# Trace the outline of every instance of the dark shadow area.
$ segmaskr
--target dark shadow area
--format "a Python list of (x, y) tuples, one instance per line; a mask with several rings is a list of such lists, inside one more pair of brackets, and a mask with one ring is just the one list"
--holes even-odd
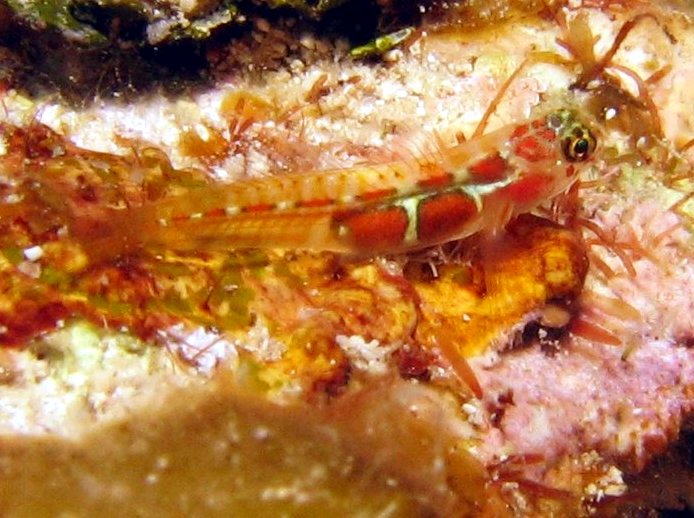
[[(308, 32), (331, 41), (338, 38), (347, 38), (351, 45), (361, 45), (379, 35), (417, 21), (416, 4), (399, 5), (398, 1), (382, 9), (375, 0), (352, 0), (327, 11), (317, 18), (287, 7), (272, 9), (249, 2), (239, 2), (235, 4), (245, 16), (242, 20), (221, 24), (210, 31), (208, 37), (198, 39), (174, 34), (160, 44), (152, 45), (147, 42), (148, 21), (142, 12), (85, 0), (79, 0), (70, 4), (70, 14), (78, 22), (101, 36), (105, 43), (93, 44), (72, 41), (70, 35), (52, 27), (38, 28), (13, 14), (10, 8), (0, 0), (0, 80), (6, 88), (15, 88), (30, 96), (56, 95), (73, 106), (85, 106), (101, 99), (120, 99), (125, 102), (148, 95), (175, 95), (187, 89), (207, 86), (214, 80), (212, 72), (216, 58), (261, 45), (252, 38), (256, 20), (263, 18), (272, 27), (281, 27), (291, 38)], [(249, 46), (234, 50), (233, 43), (247, 39)], [(273, 62), (272, 66), (281, 67), (284, 62)], [(232, 56), (232, 74), (235, 62)]]
[(681, 431), (679, 439), (669, 447), (665, 453), (657, 456), (644, 472), (635, 476), (626, 476), (625, 479), (630, 488), (628, 499), (639, 504), (627, 504), (620, 511), (620, 516), (639, 518), (680, 518), (694, 516), (694, 419), (690, 418)]
[(159, 47), (132, 45), (118, 40), (108, 45), (89, 47), (72, 44), (55, 31), (38, 31), (22, 26), (15, 26), (9, 39), (5, 43), (12, 68), (9, 80), (11, 86), (31, 96), (55, 94), (71, 105), (84, 106), (104, 98), (119, 98), (126, 101), (155, 92), (168, 95), (177, 93), (193, 85), (204, 83), (207, 78), (207, 63), (204, 44), (193, 40), (181, 40)]

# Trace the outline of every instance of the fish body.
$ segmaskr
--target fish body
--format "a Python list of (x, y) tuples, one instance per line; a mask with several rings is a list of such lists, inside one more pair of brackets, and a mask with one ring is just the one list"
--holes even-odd
[(192, 190), (184, 196), (177, 196), (114, 212), (101, 221), (77, 221), (72, 233), (103, 255), (118, 255), (146, 247), (185, 251), (227, 248), (285, 248), (346, 253), (362, 255), (408, 251), (466, 237), (477, 232), (502, 228), (514, 216), (531, 211), (566, 190), (577, 178), (581, 166), (589, 161), (596, 148), (596, 141), (589, 128), (574, 111), (561, 109), (529, 122), (508, 126), (416, 160), (404, 160), (383, 164), (243, 180), (224, 185), (211, 185)]

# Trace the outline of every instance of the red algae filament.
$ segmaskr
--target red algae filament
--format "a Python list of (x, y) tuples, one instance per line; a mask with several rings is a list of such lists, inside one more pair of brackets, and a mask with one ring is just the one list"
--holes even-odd
[(596, 324), (579, 317), (574, 319), (570, 325), (570, 332), (587, 340), (613, 346), (618, 346), (623, 345), (621, 339), (609, 331)]

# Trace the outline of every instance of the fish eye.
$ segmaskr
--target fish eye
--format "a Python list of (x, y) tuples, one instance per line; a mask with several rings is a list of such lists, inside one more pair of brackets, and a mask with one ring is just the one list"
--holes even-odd
[(573, 148), (574, 156), (581, 157), (587, 154), (589, 150), (589, 143), (587, 139), (581, 138), (574, 143)]
[(596, 144), (595, 140), (590, 131), (585, 128), (578, 127), (573, 130), (570, 135), (564, 138), (562, 143), (563, 153), (566, 159), (571, 162), (581, 162), (587, 160), (595, 149)]

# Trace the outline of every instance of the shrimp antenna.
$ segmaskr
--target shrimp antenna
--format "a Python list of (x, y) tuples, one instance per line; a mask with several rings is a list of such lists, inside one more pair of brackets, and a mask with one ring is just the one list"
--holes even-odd
[(687, 152), (686, 151), (694, 146), (694, 138), (688, 141), (677, 150), (681, 153)]
[(632, 79), (636, 85), (638, 90), (638, 100), (642, 102), (645, 108), (649, 113), (654, 126), (654, 133), (658, 135), (661, 139), (664, 136), (656, 105), (648, 91), (646, 83), (642, 80), (638, 74), (625, 66), (613, 64), (610, 67)]
[(473, 139), (482, 135), (492, 114), (496, 111), (501, 101), (511, 85), (524, 69), (538, 63), (542, 63), (560, 65), (570, 65), (569, 61), (554, 53), (548, 52), (533, 52), (528, 55), (508, 78), (504, 82), (485, 112), (472, 136)]
[(593, 36), (585, 16), (579, 15), (569, 22), (564, 17), (557, 20), (564, 29), (567, 39), (557, 39), (557, 43), (571, 54), (581, 66), (582, 71), (570, 88), (586, 90), (595, 89), (593, 82), (602, 74), (604, 78), (603, 84), (622, 92), (623, 88), (617, 84), (619, 80), (607, 74), (605, 70), (610, 69), (619, 75), (626, 76), (634, 82), (637, 88), (637, 96), (627, 95), (637, 107), (648, 112), (653, 126), (653, 134), (661, 138), (663, 134), (656, 105), (650, 95), (648, 86), (660, 80), (671, 71), (671, 66), (667, 65), (659, 70), (646, 80), (642, 79), (636, 72), (622, 65), (611, 63), (614, 57), (631, 31), (644, 20), (651, 19), (658, 25), (671, 44), (676, 43), (676, 39), (658, 17), (652, 13), (641, 13), (626, 21), (620, 28), (607, 52), (598, 60), (594, 54), (593, 46), (597, 39)]
[[(624, 23), (617, 34), (609, 50), (605, 53), (601, 59), (595, 62), (583, 72), (572, 86), (572, 88), (577, 88), (586, 89), (587, 85), (609, 66), (611, 61), (632, 29), (643, 20), (648, 19), (654, 20), (672, 44), (676, 43), (676, 38), (663, 25), (658, 17), (651, 13), (642, 13), (635, 16)], [(577, 53), (569, 43), (562, 43), (569, 48), (574, 55)]]

